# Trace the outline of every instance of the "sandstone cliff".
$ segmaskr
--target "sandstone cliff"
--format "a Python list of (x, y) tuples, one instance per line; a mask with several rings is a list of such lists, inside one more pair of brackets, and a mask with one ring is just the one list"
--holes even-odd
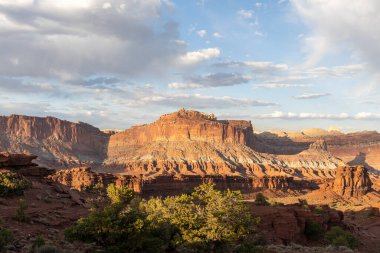
[(338, 131), (328, 131), (321, 129), (307, 129), (295, 132), (273, 131), (268, 131), (255, 133), (255, 142), (254, 148), (256, 151), (276, 154), (290, 155), (299, 153), (307, 149), (310, 144), (318, 140), (322, 139), (326, 142), (327, 150), (333, 155), (342, 159), (342, 161), (351, 165), (362, 165), (373, 171), (380, 170), (380, 133), (373, 131), (366, 131), (350, 133), (345, 134)]
[(14, 115), (8, 117), (4, 116), (0, 116), (0, 150), (7, 151), (14, 153), (26, 153), (35, 155), (39, 157), (38, 163), (55, 167), (73, 166), (82, 163), (101, 163), (105, 158), (109, 135), (102, 132), (96, 128), (84, 123), (74, 123), (51, 117), (44, 118)]
[[(180, 174), (191, 175), (227, 175), (246, 176), (281, 175), (296, 174), (304, 169), (334, 169), (345, 164), (340, 160), (335, 158), (325, 150), (321, 150), (316, 144), (308, 150), (296, 155), (284, 156), (277, 156), (259, 153), (253, 150), (255, 139), (251, 122), (246, 121), (218, 120), (212, 115), (182, 109), (177, 112), (161, 116), (156, 122), (131, 128), (111, 136), (108, 148), (108, 157), (104, 165), (116, 172), (122, 172), (130, 174), (143, 174), (147, 177), (162, 175)], [(300, 169), (294, 172), (289, 168)], [(272, 170), (275, 174), (269, 173)]]
[(345, 197), (353, 197), (357, 198), (361, 197), (366, 194), (371, 190), (372, 183), (367, 171), (367, 169), (362, 166), (348, 166), (346, 167), (341, 167), (337, 169), (336, 176), (333, 186), (333, 190), (339, 195)]

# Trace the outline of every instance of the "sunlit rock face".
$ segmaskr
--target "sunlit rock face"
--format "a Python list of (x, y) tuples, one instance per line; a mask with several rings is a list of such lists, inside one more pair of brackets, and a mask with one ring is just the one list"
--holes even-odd
[(23, 153), (35, 155), (39, 157), (37, 161), (39, 164), (46, 165), (57, 168), (60, 167), (67, 167), (84, 163), (101, 163), (105, 158), (109, 135), (92, 126), (85, 123), (75, 123), (51, 117), (35, 117), (15, 115), (9, 116), (0, 116), (0, 150), (7, 151), (14, 153)]
[(347, 166), (345, 167), (341, 167), (337, 169), (336, 176), (334, 183), (333, 190), (339, 195), (346, 197), (353, 197), (357, 198), (362, 196), (368, 193), (371, 189), (372, 183), (368, 173), (367, 169), (362, 166)]
[[(236, 120), (217, 120), (214, 115), (206, 114), (195, 111), (182, 110), (161, 116), (156, 122), (131, 128), (111, 136), (108, 148), (108, 158), (105, 162), (105, 166), (116, 171), (134, 174), (143, 174), (148, 177), (152, 176), (177, 174), (192, 175), (227, 175), (250, 176), (302, 174), (303, 169), (332, 169), (345, 164), (340, 160), (335, 158), (324, 149), (323, 143), (318, 143), (301, 153), (296, 155), (276, 156), (257, 152), (253, 150), (255, 139), (251, 122)], [(297, 168), (299, 171), (292, 171), (291, 168)]]

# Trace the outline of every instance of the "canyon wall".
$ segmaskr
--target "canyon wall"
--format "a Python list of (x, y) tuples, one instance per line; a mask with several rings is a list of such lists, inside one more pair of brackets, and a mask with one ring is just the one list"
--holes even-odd
[(15, 153), (23, 153), (39, 156), (37, 163), (57, 168), (60, 167), (68, 167), (84, 163), (94, 164), (100, 163), (105, 159), (109, 136), (98, 129), (85, 123), (74, 123), (52, 117), (34, 117), (15, 115), (8, 116), (0, 116), (0, 151), (7, 151)]
[(328, 131), (321, 129), (305, 129), (305, 130), (293, 132), (275, 131), (256, 132), (254, 138), (254, 149), (259, 152), (274, 154), (293, 155), (301, 152), (307, 149), (309, 145), (319, 140), (325, 140), (327, 150), (333, 155), (340, 158), (344, 162), (350, 165), (362, 165), (375, 172), (380, 169), (380, 133), (373, 131), (366, 131), (350, 133), (345, 134), (338, 131)]

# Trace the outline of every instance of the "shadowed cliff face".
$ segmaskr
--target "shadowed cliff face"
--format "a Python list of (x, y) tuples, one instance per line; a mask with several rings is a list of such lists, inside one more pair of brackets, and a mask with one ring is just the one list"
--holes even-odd
[(303, 131), (293, 132), (269, 131), (255, 134), (254, 136), (255, 140), (254, 149), (259, 152), (264, 152), (272, 154), (290, 155), (299, 153), (307, 149), (310, 144), (321, 139), (326, 142), (327, 150), (333, 155), (352, 165), (362, 165), (372, 170), (380, 170), (380, 133), (373, 131), (366, 131), (346, 134), (336, 131), (327, 131), (320, 129), (308, 129)]
[(15, 153), (25, 153), (39, 156), (38, 163), (48, 165), (54, 167), (64, 167), (79, 164), (83, 162), (92, 163), (100, 163), (105, 159), (109, 136), (93, 126), (83, 123), (74, 123), (51, 117), (41, 118), (43, 117), (32, 117), (26, 116), (12, 115), (8, 117), (4, 116), (0, 116), (0, 151), (4, 150)]

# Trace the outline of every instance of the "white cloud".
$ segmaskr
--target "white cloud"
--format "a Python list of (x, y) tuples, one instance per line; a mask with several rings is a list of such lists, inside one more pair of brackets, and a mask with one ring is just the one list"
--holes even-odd
[(283, 83), (266, 83), (264, 84), (260, 84), (255, 87), (262, 88), (274, 89), (281, 88), (305, 88), (312, 87), (312, 85), (310, 84), (301, 84)]
[(169, 83), (168, 86), (170, 88), (176, 89), (180, 89), (197, 88), (202, 88), (202, 85), (196, 83), (192, 83), (188, 82), (187, 83), (183, 82), (171, 82), (173, 83)]
[(102, 6), (103, 9), (108, 9), (112, 8), (112, 4), (108, 2), (105, 2)]
[(222, 38), (222, 35), (218, 32), (214, 32), (213, 35), (213, 37), (218, 38)]
[(180, 108), (180, 107), (200, 109), (211, 108), (219, 108), (242, 107), (252, 107), (273, 106), (277, 104), (268, 102), (245, 98), (236, 98), (228, 96), (223, 96), (219, 97), (215, 96), (210, 96), (198, 94), (159, 94), (150, 96), (142, 97), (141, 99), (133, 101), (128, 105), (138, 107), (152, 105), (160, 105), (164, 106)]
[(168, 85), (170, 88), (181, 89), (196, 88), (219, 87), (232, 86), (247, 83), (251, 78), (250, 76), (246, 76), (241, 74), (233, 73), (215, 73), (213, 74), (209, 74), (201, 76), (195, 76), (185, 77), (185, 82), (175, 82)]
[[(113, 74), (131, 77), (152, 75), (156, 76), (176, 67), (178, 58), (186, 52), (186, 45), (177, 43), (179, 39), (178, 24), (174, 22), (168, 22), (161, 17), (163, 9), (169, 8), (169, 1), (157, 0), (131, 1), (117, 0), (102, 1), (98, 0), (58, 0), (20, 1), (2, 1), (0, 3), (0, 59), (0, 75), (9, 76), (24, 76), (50, 78), (75, 78), (97, 74)], [(8, 63), (9, 59), (18, 59), (18, 65)]]
[(290, 112), (274, 111), (274, 112), (267, 114), (255, 115), (251, 118), (266, 119), (276, 119), (299, 120), (303, 119), (308, 120), (312, 119), (329, 120), (380, 120), (380, 113), (365, 112), (361, 112), (354, 114), (350, 115), (350, 114), (344, 112), (337, 114), (315, 113), (310, 113), (304, 112), (298, 113)]
[(319, 67), (311, 69), (306, 71), (307, 74), (310, 74), (319, 77), (350, 77), (355, 75), (361, 72), (366, 69), (366, 64), (353, 64), (349, 65), (335, 66), (330, 68), (326, 67)]
[(253, 17), (253, 12), (252, 10), (248, 10), (242, 9), (238, 11), (238, 15), (243, 18), (248, 18), (246, 19), (251, 18)]
[(207, 31), (205, 30), (199, 30), (196, 32), (198, 36), (202, 38), (203, 37), (207, 34)]
[(291, 2), (299, 15), (312, 30), (310, 37), (305, 41), (310, 47), (310, 52), (308, 61), (311, 65), (316, 63), (332, 50), (350, 51), (355, 58), (359, 58), (363, 61), (368, 62), (374, 73), (379, 73), (380, 65), (380, 15), (377, 14), (380, 12), (380, 1), (376, 0), (356, 1), (336, 0), (333, 1), (329, 0), (307, 1), (303, 0), (293, 0)]
[(179, 59), (180, 63), (185, 64), (196, 64), (201, 62), (207, 60), (221, 56), (220, 55), (220, 49), (218, 48), (209, 48), (205, 49), (202, 49), (198, 51), (187, 52), (187, 53), (179, 57)]
[(293, 98), (298, 99), (315, 99), (328, 96), (331, 94), (328, 93), (304, 93), (306, 94), (296, 95), (298, 96), (293, 96)]

